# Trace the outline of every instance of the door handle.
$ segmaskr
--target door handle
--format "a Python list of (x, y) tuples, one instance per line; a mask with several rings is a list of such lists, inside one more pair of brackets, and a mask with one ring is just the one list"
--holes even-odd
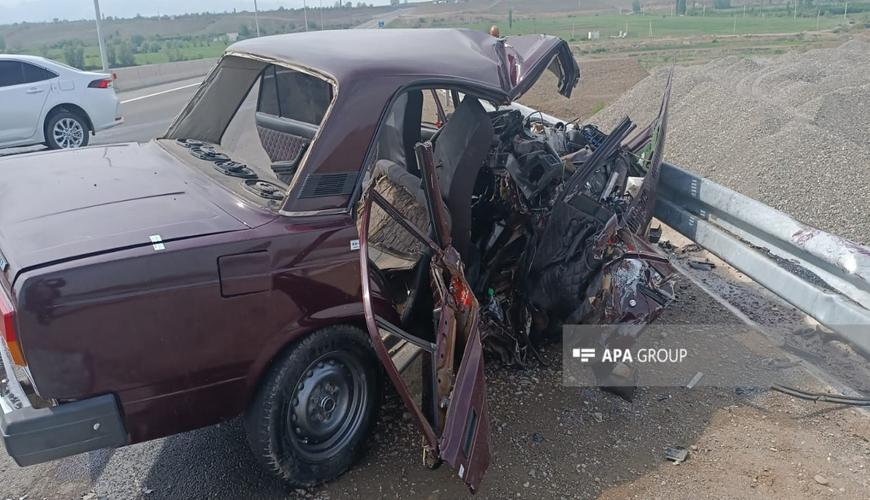
[(25, 93), (30, 94), (35, 94), (44, 92), (44, 90), (43, 89), (35, 88), (31, 88)]

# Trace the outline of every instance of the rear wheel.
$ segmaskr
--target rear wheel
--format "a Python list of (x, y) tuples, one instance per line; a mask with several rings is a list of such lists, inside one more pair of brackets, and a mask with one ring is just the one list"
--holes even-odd
[(381, 399), (381, 373), (378, 361), (364, 332), (352, 326), (334, 326), (312, 333), (275, 360), (246, 415), (248, 441), (255, 455), (270, 472), (292, 487), (313, 486), (335, 478), (356, 462), (362, 451), (367, 437), (375, 422)]
[(89, 139), (87, 124), (83, 118), (74, 113), (64, 111), (56, 114), (48, 120), (45, 131), (46, 145), (51, 149), (72, 149), (87, 146)]

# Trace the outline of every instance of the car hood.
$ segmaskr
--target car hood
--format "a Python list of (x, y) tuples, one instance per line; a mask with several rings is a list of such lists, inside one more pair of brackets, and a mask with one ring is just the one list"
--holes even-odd
[(558, 79), (558, 92), (569, 99), (580, 78), (580, 69), (572, 54), (570, 47), (565, 41), (558, 38), (538, 35), (526, 35), (524, 36), (509, 36), (504, 39), (505, 43), (495, 46), (502, 62), (499, 67), (502, 86), (512, 101), (517, 100), (537, 82), (545, 69), (549, 69)]
[(220, 207), (241, 205), (230, 194), (175, 159), (154, 143), (84, 148), (79, 150), (32, 154), (0, 159), (0, 241), (1, 265), (11, 283), (22, 270), (80, 257), (120, 249), (152, 244), (152, 235), (164, 241), (245, 229), (250, 226)]

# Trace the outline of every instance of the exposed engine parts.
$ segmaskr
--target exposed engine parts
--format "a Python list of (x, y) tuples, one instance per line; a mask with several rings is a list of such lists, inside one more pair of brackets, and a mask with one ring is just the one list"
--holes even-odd
[[(468, 259), (466, 274), (482, 306), (482, 328), (485, 348), (509, 364), (525, 364), (538, 343), (560, 335), (564, 324), (623, 324), (644, 325), (654, 321), (674, 298), (672, 276), (675, 270), (646, 244), (666, 128), (670, 79), (660, 115), (654, 123), (628, 145), (623, 142), (636, 127), (627, 117), (607, 135), (592, 125), (568, 128), (564, 123), (546, 123), (533, 114), (526, 119), (515, 109), (494, 115), (494, 145), (476, 183), (472, 217), (472, 241), (477, 259)], [(633, 343), (636, 333), (630, 339), (617, 334), (602, 340), (603, 345)], [(612, 367), (600, 366), (594, 370), (602, 381), (612, 378)]]

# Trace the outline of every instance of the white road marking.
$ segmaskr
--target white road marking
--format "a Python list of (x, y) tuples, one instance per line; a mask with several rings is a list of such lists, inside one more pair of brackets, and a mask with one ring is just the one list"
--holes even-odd
[(122, 101), (121, 100), (121, 104), (124, 104), (164, 94), (171, 92), (188, 88), (195, 86), (199, 86), (201, 83), (197, 82), (199, 83), (195, 83), (179, 87), (142, 96)]

